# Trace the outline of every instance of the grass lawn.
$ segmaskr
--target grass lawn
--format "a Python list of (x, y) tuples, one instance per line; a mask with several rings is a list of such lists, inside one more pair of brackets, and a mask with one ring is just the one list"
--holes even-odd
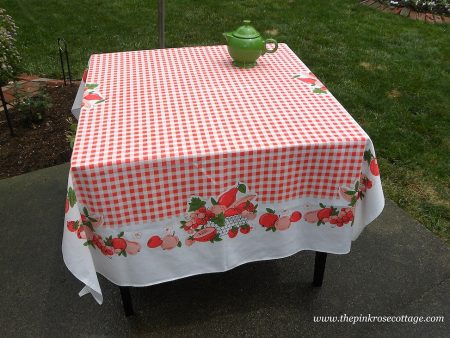
[[(250, 18), (256, 28), (288, 44), (323, 82), (371, 136), (376, 148), (386, 195), (397, 203), (427, 227), (450, 243), (450, 33), (447, 25), (432, 25), (381, 12), (359, 5), (357, 0), (271, 0), (220, 1), (208, 0), (167, 0), (167, 47), (220, 44), (224, 43), (221, 33), (237, 27), (244, 18)], [(157, 1), (133, 0), (80, 0), (74, 1), (52, 0), (3, 0), (2, 5), (15, 20), (19, 28), (19, 45), (25, 71), (52, 77), (60, 76), (56, 39), (62, 35), (68, 43), (74, 76), (79, 79), (91, 53), (157, 48)]]

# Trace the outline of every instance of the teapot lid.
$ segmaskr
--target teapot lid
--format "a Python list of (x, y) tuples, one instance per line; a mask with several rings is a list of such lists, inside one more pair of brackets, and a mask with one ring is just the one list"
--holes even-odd
[(243, 21), (244, 25), (239, 27), (233, 33), (232, 31), (233, 36), (237, 37), (238, 38), (242, 38), (247, 39), (256, 38), (260, 36), (260, 34), (254, 27), (250, 26), (250, 20), (245, 20)]

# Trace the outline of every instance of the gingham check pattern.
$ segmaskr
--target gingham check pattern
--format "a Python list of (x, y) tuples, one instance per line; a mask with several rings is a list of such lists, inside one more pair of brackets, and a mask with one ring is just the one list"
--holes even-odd
[(87, 83), (99, 83), (98, 90), (107, 100), (89, 109), (82, 108), (72, 159), (71, 168), (78, 199), (94, 213), (103, 215), (106, 225), (112, 227), (159, 220), (183, 214), (190, 197), (194, 195), (204, 197), (217, 196), (238, 181), (246, 183), (252, 191), (258, 193), (258, 202), (273, 203), (305, 197), (336, 198), (338, 186), (350, 185), (359, 177), (367, 135), (331, 94), (316, 94), (304, 83), (292, 76), (309, 70), (285, 44), (280, 44), (278, 52), (260, 57), (257, 68), (241, 69), (233, 67), (225, 46), (217, 46), (138, 51), (93, 55), (90, 59)]

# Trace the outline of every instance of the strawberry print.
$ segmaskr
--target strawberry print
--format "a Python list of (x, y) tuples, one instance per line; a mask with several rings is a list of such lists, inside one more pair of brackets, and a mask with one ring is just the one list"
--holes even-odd
[(293, 78), (298, 79), (303, 83), (304, 83), (310, 86), (312, 92), (318, 94), (326, 94), (328, 93), (328, 89), (321, 83), (313, 73), (309, 72), (310, 73), (301, 73), (293, 76)]
[(233, 238), (237, 236), (239, 231), (239, 228), (235, 227), (231, 227), (233, 228), (228, 231), (228, 236), (231, 238)]
[(209, 200), (205, 200), (199, 197), (192, 197), (188, 203), (187, 214), (186, 218), (180, 222), (181, 224), (180, 228), (189, 234), (188, 240), (189, 246), (197, 242), (220, 242), (224, 237), (235, 238), (239, 232), (243, 234), (248, 234), (253, 228), (247, 223), (256, 218), (258, 205), (254, 203), (256, 195), (249, 192), (245, 184), (238, 182), (235, 186), (228, 189), (216, 198), (212, 196)]
[(259, 223), (262, 227), (266, 228), (266, 231), (270, 231), (274, 232), (278, 230), (283, 231), (289, 229), (292, 223), (300, 221), (302, 215), (299, 211), (295, 211), (290, 215), (285, 215), (281, 216), (276, 214), (274, 210), (266, 207), (266, 213), (262, 214), (259, 219)]
[(160, 246), (162, 244), (162, 240), (160, 236), (155, 235), (151, 237), (150, 237), (147, 243), (147, 246), (150, 248), (156, 248)]

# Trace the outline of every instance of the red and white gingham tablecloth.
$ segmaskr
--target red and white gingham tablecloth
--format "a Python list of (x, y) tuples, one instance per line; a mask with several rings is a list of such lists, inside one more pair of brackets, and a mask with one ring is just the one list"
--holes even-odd
[(351, 116), (286, 44), (280, 44), (277, 53), (262, 56), (254, 69), (244, 69), (233, 67), (225, 45), (98, 54), (90, 58), (83, 101), (72, 158), (67, 200), (63, 252), (67, 266), (101, 302), (101, 293), (96, 276), (97, 271), (119, 285), (149, 285), (194, 274), (226, 270), (245, 262), (286, 256), (305, 249), (339, 253), (349, 252), (351, 242), (382, 210), (384, 201), (374, 149), (368, 136)]

